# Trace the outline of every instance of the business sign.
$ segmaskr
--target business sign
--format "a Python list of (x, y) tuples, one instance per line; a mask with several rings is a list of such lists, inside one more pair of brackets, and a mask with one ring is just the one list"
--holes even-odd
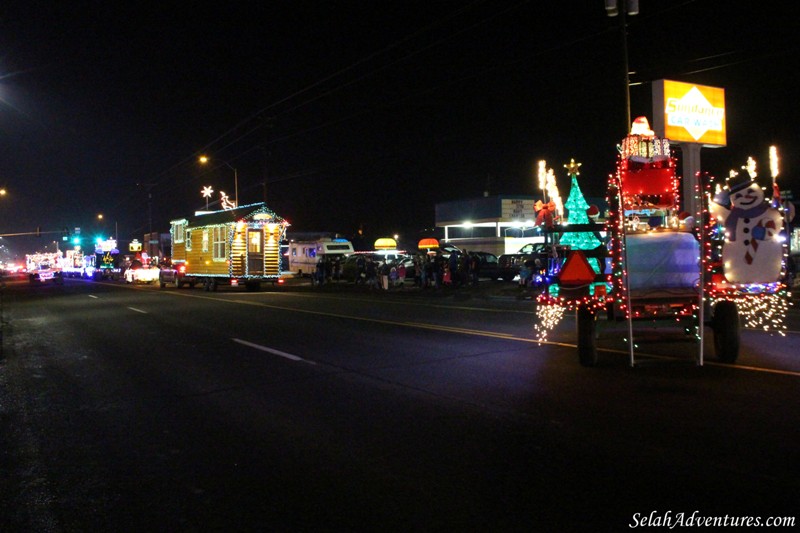
[(706, 147), (722, 147), (726, 145), (726, 123), (724, 89), (668, 80), (659, 80), (653, 83), (653, 121), (655, 133), (675, 143), (691, 143), (700, 144)]
[(504, 220), (535, 220), (536, 214), (533, 201), (529, 199), (501, 199), (501, 218)]

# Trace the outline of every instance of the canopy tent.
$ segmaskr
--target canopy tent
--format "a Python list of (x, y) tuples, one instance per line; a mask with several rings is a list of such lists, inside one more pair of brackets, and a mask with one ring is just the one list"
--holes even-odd
[(375, 241), (374, 246), (375, 250), (385, 250), (396, 249), (397, 245), (396, 241), (392, 238), (380, 238)]
[(439, 241), (434, 238), (424, 238), (419, 241), (418, 246), (419, 249), (425, 249), (429, 250), (434, 249), (439, 249)]

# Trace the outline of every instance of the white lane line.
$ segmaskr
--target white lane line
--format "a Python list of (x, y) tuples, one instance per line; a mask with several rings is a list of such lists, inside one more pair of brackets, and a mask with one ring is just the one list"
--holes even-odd
[(129, 309), (136, 312), (143, 314), (147, 314), (149, 313), (145, 311), (137, 308), (131, 307), (126, 307)]
[(271, 348), (260, 345), (236, 338), (232, 338), (233, 341), (246, 346), (275, 355), (294, 361), (308, 363), (316, 366), (315, 362), (307, 360), (295, 355)]
[(91, 295), (87, 295), (91, 298), (98, 299), (98, 296), (93, 295), (89, 294)]

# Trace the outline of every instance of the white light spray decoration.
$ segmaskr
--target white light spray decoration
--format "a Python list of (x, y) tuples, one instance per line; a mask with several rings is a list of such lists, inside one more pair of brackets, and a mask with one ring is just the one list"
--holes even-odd
[(547, 178), (546, 161), (540, 160), (538, 163), (538, 174), (537, 172), (538, 180), (538, 186), (542, 191), (544, 196), (543, 201), (547, 203), (547, 191), (546, 193)]
[(756, 168), (756, 162), (753, 157), (748, 157), (746, 165), (741, 168), (746, 171), (747, 171), (751, 179), (752, 180), (756, 179), (757, 175)]
[(769, 151), (770, 167), (771, 175), (774, 181), (776, 179), (779, 173), (779, 160), (777, 151), (777, 147), (773, 145), (769, 147)]
[(556, 207), (556, 215), (559, 216), (563, 214), (563, 205), (556, 182), (555, 175), (553, 169), (548, 169), (546, 176), (546, 186), (548, 193), (550, 196), (550, 200), (554, 202)]

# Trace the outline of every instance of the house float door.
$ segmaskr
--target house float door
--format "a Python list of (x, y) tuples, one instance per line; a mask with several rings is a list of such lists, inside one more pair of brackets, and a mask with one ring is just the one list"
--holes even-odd
[(261, 229), (248, 229), (247, 234), (247, 266), (249, 275), (264, 275), (263, 232)]

